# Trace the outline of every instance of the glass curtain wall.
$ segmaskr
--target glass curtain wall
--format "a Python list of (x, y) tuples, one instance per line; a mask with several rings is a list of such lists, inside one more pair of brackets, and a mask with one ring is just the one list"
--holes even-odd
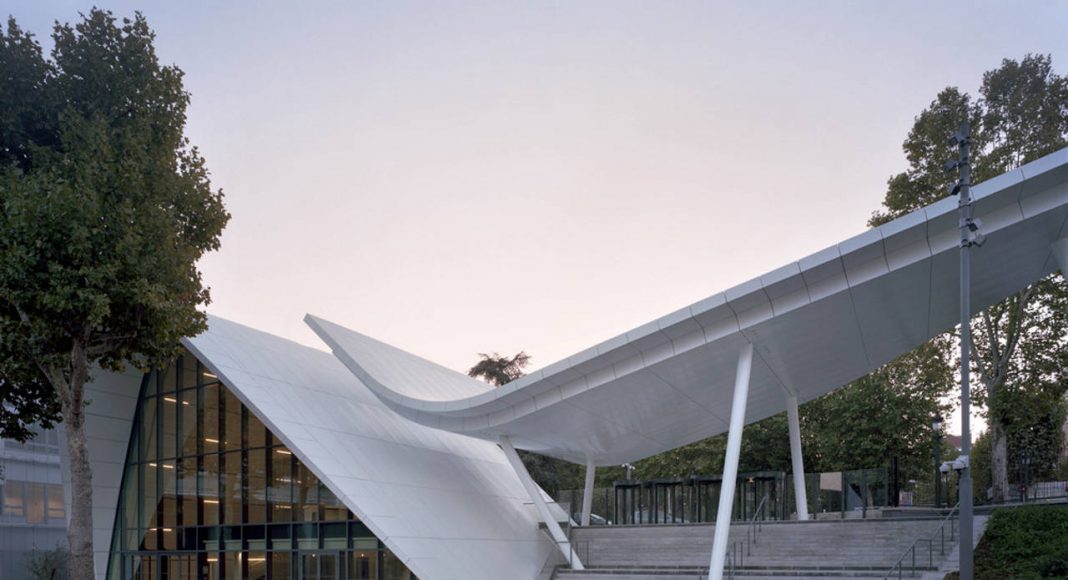
[(127, 457), (109, 563), (108, 580), (224, 580), (236, 579), (291, 580), (415, 580), (414, 576), (322, 482), (254, 416), (220, 380), (187, 352), (167, 371), (152, 371), (143, 379), (135, 423)]

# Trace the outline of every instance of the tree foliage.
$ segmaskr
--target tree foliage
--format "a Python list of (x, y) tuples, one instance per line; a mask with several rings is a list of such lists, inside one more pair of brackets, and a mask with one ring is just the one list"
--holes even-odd
[(481, 378), (495, 386), (502, 386), (524, 375), (523, 369), (529, 364), (530, 357), (524, 350), (511, 357), (503, 356), (495, 352), (491, 354), (479, 353), (480, 361), (468, 370), (468, 375), (474, 378)]
[[(982, 182), (1068, 145), (1068, 78), (1054, 73), (1050, 56), (1028, 55), (1019, 61), (1004, 59), (999, 68), (984, 73), (978, 100), (954, 87), (944, 89), (917, 118), (903, 145), (909, 167), (889, 180), (883, 209), (874, 213), (870, 225), (879, 225), (946, 196), (955, 176), (944, 173), (941, 163), (957, 154), (946, 139), (964, 118), (971, 120), (973, 141), (972, 172), (974, 182)], [(1058, 446), (1058, 436), (1050, 431), (1047, 436), (1037, 436), (1034, 429), (1044, 429), (1032, 413), (1062, 405), (1068, 361), (1065, 339), (1068, 335), (1068, 287), (1058, 273), (1030, 286), (979, 314), (972, 322), (974, 365), (979, 380), (976, 386), (976, 403), (983, 407), (991, 432), (991, 479), (995, 501), (1006, 498), (1010, 463), (1015, 463), (1015, 450), (1032, 445)], [(1037, 452), (1043, 456), (1051, 454), (1048, 448)]]
[(195, 262), (206, 252), (219, 248), (219, 236), (228, 219), (220, 191), (212, 189), (202, 157), (183, 135), (190, 95), (183, 88), (180, 68), (160, 65), (153, 47), (154, 35), (141, 15), (119, 21), (108, 11), (93, 9), (74, 26), (57, 24), (52, 31), (54, 46), (49, 59), (31, 34), (21, 29), (12, 17), (0, 35), (0, 208), (0, 430), (2, 435), (24, 436), (27, 422), (53, 422), (58, 408), (67, 428), (73, 495), (70, 527), (71, 577), (88, 579), (92, 574), (90, 473), (84, 433), (84, 386), (94, 365), (117, 371), (129, 362), (143, 368), (163, 364), (175, 355), (180, 339), (203, 331), (207, 318), (198, 308), (210, 301)]

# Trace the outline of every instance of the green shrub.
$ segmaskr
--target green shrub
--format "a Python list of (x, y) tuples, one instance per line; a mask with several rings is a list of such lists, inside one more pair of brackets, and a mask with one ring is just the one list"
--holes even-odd
[(1004, 580), (1009, 579), (1026, 580), (1048, 578), (1068, 578), (1068, 506), (1028, 506), (1016, 508), (1008, 508), (995, 511), (987, 524), (986, 532), (976, 551), (975, 562), (977, 580)]

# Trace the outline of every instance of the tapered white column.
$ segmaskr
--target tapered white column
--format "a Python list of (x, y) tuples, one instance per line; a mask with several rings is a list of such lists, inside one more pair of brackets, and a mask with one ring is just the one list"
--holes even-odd
[(804, 471), (799, 424), (799, 416), (797, 398), (791, 395), (787, 400), (787, 410), (793, 474), (796, 505), (797, 511), (797, 519), (803, 521), (809, 519), (807, 500), (807, 493), (804, 478)]
[(753, 351), (752, 344), (747, 344), (741, 348), (738, 361), (729, 428), (727, 447), (723, 471), (710, 566), (709, 580), (722, 580), (730, 529), (735, 488), (748, 395), (752, 363)]
[(537, 509), (541, 518), (558, 548), (567, 560), (573, 570), (585, 570), (582, 562), (572, 548), (568, 539), (556, 519), (552, 515), (541, 493), (541, 489), (535, 484), (507, 436), (501, 436), (500, 444), (508, 460)]
[(589, 527), (592, 508), (592, 497), (594, 485), (596, 468), (592, 461), (587, 461), (585, 475), (585, 481), (581, 520), (580, 525)]

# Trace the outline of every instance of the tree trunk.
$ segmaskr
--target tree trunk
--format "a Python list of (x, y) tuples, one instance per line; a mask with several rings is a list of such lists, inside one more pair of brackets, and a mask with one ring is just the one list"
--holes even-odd
[(67, 534), (70, 552), (68, 568), (68, 580), (94, 580), (92, 505), (92, 476), (85, 431), (84, 390), (88, 375), (87, 356), (83, 345), (76, 340), (71, 352), (71, 373), (68, 389), (59, 389), (63, 416), (66, 430), (71, 480), (71, 495), (70, 518)]
[(991, 444), (991, 467), (992, 499), (996, 502), (1002, 502), (1007, 500), (1009, 496), (1009, 489), (1007, 469), (1007, 439), (1004, 428), (999, 421), (993, 420), (990, 422)]

